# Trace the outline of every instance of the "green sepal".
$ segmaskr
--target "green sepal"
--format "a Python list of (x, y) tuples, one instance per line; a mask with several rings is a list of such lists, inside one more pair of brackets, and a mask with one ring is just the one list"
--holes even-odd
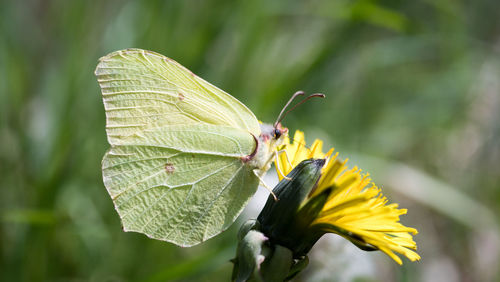
[(264, 234), (256, 230), (249, 230), (239, 242), (237, 249), (237, 257), (233, 260), (234, 264), (232, 280), (237, 282), (248, 281), (252, 276), (257, 277), (260, 275), (253, 275), (260, 270), (260, 265), (265, 259), (265, 255), (267, 252), (263, 250), (268, 239)]
[(365, 242), (361, 237), (354, 233), (338, 227), (337, 226), (325, 223), (321, 223), (323, 224), (316, 224), (313, 229), (315, 233), (334, 233), (339, 235), (345, 238), (350, 241), (356, 246), (362, 250), (367, 251), (375, 251), (379, 249), (370, 244)]
[[(298, 165), (282, 180), (278, 184), (273, 191), (279, 200), (275, 201), (273, 197), (269, 197), (264, 208), (259, 215), (257, 220), (260, 222), (262, 231), (272, 242), (286, 247), (293, 251), (295, 257), (304, 254), (298, 254), (296, 249), (299, 242), (303, 239), (302, 236), (305, 231), (314, 218), (298, 219), (297, 213), (302, 205), (304, 201), (316, 185), (321, 173), (321, 169), (325, 163), (325, 159), (309, 159), (303, 161)], [(312, 203), (311, 206), (306, 205), (301, 208), (309, 207), (304, 212), (311, 213), (318, 212), (319, 204)]]
[(260, 224), (257, 220), (253, 219), (250, 219), (246, 221), (240, 228), (237, 235), (238, 241), (239, 241), (243, 240), (244, 236), (251, 230), (260, 230)]
[(289, 274), (292, 266), (294, 262), (293, 258), (293, 254), (291, 250), (282, 246), (278, 245), (274, 245), (273, 251), (265, 260), (260, 271), (260, 275), (263, 281), (285, 281)]
[(296, 235), (298, 239), (294, 248), (294, 252), (296, 255), (306, 255), (314, 245), (326, 232), (314, 228), (310, 228), (311, 223), (315, 220), (320, 212), (327, 201), (330, 194), (332, 190), (331, 188), (327, 188), (317, 195), (309, 199), (300, 209), (297, 213), (296, 218), (296, 225), (300, 228), (301, 234)]

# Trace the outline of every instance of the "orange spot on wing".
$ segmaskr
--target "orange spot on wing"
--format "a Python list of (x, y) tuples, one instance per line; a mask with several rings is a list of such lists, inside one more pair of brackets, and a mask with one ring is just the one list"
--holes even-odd
[(172, 174), (175, 170), (175, 168), (173, 164), (171, 163), (166, 163), (164, 169), (165, 167), (165, 171), (168, 173), (166, 174)]

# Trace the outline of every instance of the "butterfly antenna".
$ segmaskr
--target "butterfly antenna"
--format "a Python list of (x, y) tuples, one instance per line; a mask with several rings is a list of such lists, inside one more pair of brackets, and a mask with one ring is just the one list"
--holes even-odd
[(278, 123), (282, 120), (282, 116), (286, 109), (295, 98), (299, 96), (305, 95), (305, 92), (303, 91), (298, 91), (296, 92), (295, 92), (286, 104), (282, 109), (275, 123), (274, 122), (274, 127), (276, 127)]
[(293, 110), (297, 107), (305, 102), (310, 99), (316, 97), (324, 98), (325, 96), (324, 94), (320, 93), (315, 93), (310, 95), (295, 105), (290, 109), (283, 113), (285, 110), (294, 99), (298, 96), (300, 96), (306, 94), (302, 91), (297, 91), (290, 99), (280, 113), (277, 120), (274, 124), (275, 128), (279, 122), (281, 122), (288, 113)]

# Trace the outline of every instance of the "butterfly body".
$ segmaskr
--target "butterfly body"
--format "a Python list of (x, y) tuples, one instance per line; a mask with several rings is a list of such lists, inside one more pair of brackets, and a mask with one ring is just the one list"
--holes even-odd
[(233, 97), (200, 78), (176, 62), (157, 53), (138, 49), (128, 49), (115, 52), (101, 58), (95, 72), (101, 89), (106, 113), (106, 132), (111, 148), (105, 155), (102, 163), (103, 181), (121, 219), (125, 231), (141, 232), (152, 238), (171, 242), (183, 246), (195, 245), (222, 232), (234, 221), (259, 185), (259, 179), (269, 167), (276, 148), (283, 140), (286, 129), (278, 129), (283, 135), (277, 136), (268, 126), (260, 125), (253, 113), (244, 105)]
[(248, 166), (255, 167), (257, 176), (262, 176), (270, 167), (272, 158), (276, 152), (276, 148), (280, 146), (284, 143), (284, 138), (288, 132), (288, 129), (281, 127), (281, 124), (276, 128), (269, 124), (261, 124), (261, 133), (257, 139), (256, 137), (256, 150), (250, 155), (243, 158), (244, 162), (248, 162)]

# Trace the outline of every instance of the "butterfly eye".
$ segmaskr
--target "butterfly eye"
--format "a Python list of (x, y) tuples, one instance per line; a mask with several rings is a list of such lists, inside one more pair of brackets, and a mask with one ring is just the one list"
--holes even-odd
[(281, 130), (280, 130), (276, 128), (274, 131), (274, 136), (276, 139), (280, 138), (282, 133)]

